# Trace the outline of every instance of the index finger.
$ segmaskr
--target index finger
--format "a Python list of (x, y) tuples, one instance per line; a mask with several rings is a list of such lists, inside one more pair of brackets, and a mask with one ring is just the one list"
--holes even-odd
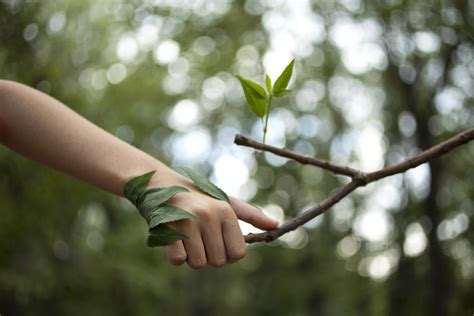
[(230, 197), (230, 204), (238, 218), (244, 221), (249, 223), (258, 228), (266, 230), (277, 229), (279, 222), (265, 215), (262, 210), (258, 208), (247, 203), (245, 203), (234, 197)]

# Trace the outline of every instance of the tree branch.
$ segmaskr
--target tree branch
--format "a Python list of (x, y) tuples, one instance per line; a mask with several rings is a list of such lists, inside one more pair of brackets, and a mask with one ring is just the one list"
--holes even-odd
[(238, 145), (249, 147), (260, 150), (270, 152), (279, 156), (289, 158), (299, 162), (303, 164), (308, 164), (313, 165), (332, 172), (332, 173), (352, 177), (358, 176), (359, 171), (355, 169), (349, 167), (336, 164), (329, 161), (324, 160), (297, 153), (293, 151), (283, 148), (279, 148), (269, 145), (261, 143), (238, 133), (235, 137), (234, 143)]
[(264, 241), (269, 242), (275, 240), (280, 236), (295, 229), (323, 213), (357, 188), (384, 178), (407, 171), (431, 160), (437, 158), (474, 139), (474, 127), (462, 132), (451, 138), (420, 153), (399, 163), (391, 165), (374, 172), (367, 173), (343, 166), (327, 161), (314, 158), (297, 153), (284, 148), (279, 148), (264, 144), (258, 142), (242, 135), (236, 135), (235, 140), (236, 144), (261, 150), (270, 152), (283, 157), (289, 158), (304, 164), (311, 164), (334, 173), (349, 176), (352, 180), (331, 194), (319, 204), (307, 210), (296, 217), (287, 221), (276, 229), (258, 234), (249, 234), (245, 236), (246, 243), (252, 243)]

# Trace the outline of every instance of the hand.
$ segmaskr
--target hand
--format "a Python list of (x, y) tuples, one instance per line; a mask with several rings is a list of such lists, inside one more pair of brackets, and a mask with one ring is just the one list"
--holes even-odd
[(220, 267), (239, 260), (246, 255), (246, 245), (237, 220), (240, 219), (262, 229), (275, 229), (278, 225), (277, 221), (265, 216), (261, 210), (234, 197), (229, 197), (230, 203), (218, 200), (200, 191), (190, 180), (168, 168), (159, 172), (151, 179), (150, 186), (161, 187), (176, 185), (187, 187), (191, 191), (176, 194), (168, 203), (192, 213), (198, 217), (200, 221), (190, 220), (183, 220), (170, 223), (168, 225), (187, 235), (190, 239), (176, 242), (165, 248), (167, 256), (173, 265), (181, 265), (186, 261), (190, 267), (197, 269), (210, 265), (214, 267)]

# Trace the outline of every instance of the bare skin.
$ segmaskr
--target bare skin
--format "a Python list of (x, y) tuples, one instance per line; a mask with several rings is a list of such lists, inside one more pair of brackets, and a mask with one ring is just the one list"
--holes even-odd
[(180, 265), (186, 262), (193, 268), (201, 268), (207, 265), (219, 267), (243, 258), (246, 253), (246, 245), (237, 220), (240, 219), (262, 229), (275, 229), (278, 224), (275, 220), (268, 218), (257, 208), (232, 197), (229, 204), (215, 199), (199, 191), (192, 182), (153, 157), (113, 136), (76, 113), (57, 100), (32, 88), (12, 81), (0, 80), (0, 143), (27, 157), (119, 196), (123, 196), (123, 187), (130, 178), (154, 170), (158, 170), (150, 182), (150, 187), (161, 187), (175, 185), (180, 185), (188, 188), (190, 192), (179, 193), (170, 200), (171, 204), (191, 212), (200, 217), (200, 221), (185, 220), (173, 222), (171, 226), (188, 235), (191, 239), (177, 242), (164, 248), (171, 264)]

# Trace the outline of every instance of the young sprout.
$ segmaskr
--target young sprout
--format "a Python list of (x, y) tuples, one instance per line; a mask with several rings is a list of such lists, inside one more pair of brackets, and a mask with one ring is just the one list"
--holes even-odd
[(271, 109), (272, 101), (273, 97), (283, 97), (291, 91), (287, 89), (293, 70), (295, 60), (293, 59), (286, 67), (272, 86), (272, 82), (269, 76), (265, 74), (265, 83), (268, 94), (263, 87), (257, 83), (237, 75), (238, 78), (242, 86), (243, 91), (249, 107), (256, 115), (262, 119), (263, 129), (263, 143), (265, 143), (266, 136), (268, 125), (269, 116)]

